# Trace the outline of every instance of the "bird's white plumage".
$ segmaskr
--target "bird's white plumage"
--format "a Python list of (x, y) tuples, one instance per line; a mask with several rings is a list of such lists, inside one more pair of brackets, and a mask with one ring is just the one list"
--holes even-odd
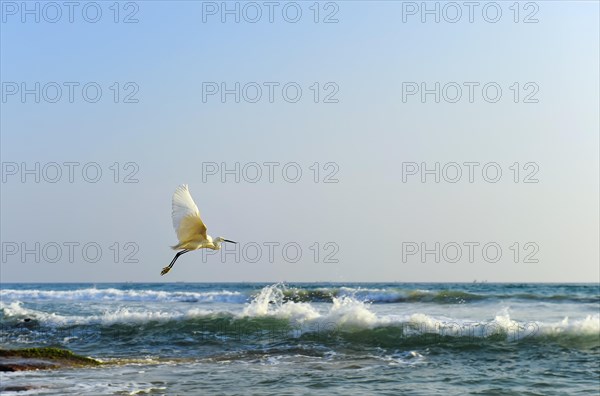
[(206, 233), (207, 229), (200, 217), (199, 211), (191, 196), (187, 185), (181, 185), (176, 190), (173, 196), (172, 205), (172, 211), (173, 225), (180, 243), (172, 247), (175, 249), (185, 248), (190, 249), (196, 249), (209, 240)]
[(184, 184), (179, 186), (173, 194), (172, 203), (172, 213), (173, 227), (177, 233), (183, 219), (188, 216), (200, 216), (198, 208), (192, 198), (187, 184)]
[(220, 250), (222, 242), (238, 243), (219, 236), (213, 240), (207, 233), (207, 229), (200, 216), (199, 210), (192, 198), (187, 185), (183, 184), (178, 187), (173, 195), (172, 202), (172, 215), (173, 225), (177, 235), (179, 242), (171, 248), (179, 251), (168, 266), (163, 268), (161, 275), (168, 273), (179, 256), (190, 251), (206, 248), (214, 250)]

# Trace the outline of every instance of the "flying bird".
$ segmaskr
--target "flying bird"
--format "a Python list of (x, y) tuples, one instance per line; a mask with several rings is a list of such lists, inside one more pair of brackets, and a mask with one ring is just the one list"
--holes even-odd
[(213, 238), (207, 234), (207, 228), (201, 219), (199, 211), (191, 196), (187, 184), (179, 186), (173, 195), (172, 202), (172, 215), (173, 225), (176, 232), (179, 243), (171, 248), (175, 250), (178, 250), (170, 264), (162, 269), (161, 275), (168, 273), (181, 255), (190, 251), (205, 248), (215, 250), (221, 249), (221, 242), (238, 243), (221, 237)]

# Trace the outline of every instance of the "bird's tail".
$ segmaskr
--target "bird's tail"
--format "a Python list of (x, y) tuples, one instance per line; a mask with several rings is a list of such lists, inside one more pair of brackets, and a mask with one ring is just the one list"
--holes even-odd
[(181, 242), (176, 245), (170, 247), (174, 250), (181, 250), (182, 248), (182, 244)]

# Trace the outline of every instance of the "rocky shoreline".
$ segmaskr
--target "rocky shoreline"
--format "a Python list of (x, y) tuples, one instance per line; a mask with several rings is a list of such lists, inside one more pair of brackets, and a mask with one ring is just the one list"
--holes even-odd
[(102, 364), (101, 362), (91, 358), (77, 355), (68, 350), (57, 348), (46, 347), (44, 348), (6, 349), (0, 349), (0, 372), (8, 372), (34, 370), (39, 370), (54, 369), (72, 367), (79, 367), (98, 366)]

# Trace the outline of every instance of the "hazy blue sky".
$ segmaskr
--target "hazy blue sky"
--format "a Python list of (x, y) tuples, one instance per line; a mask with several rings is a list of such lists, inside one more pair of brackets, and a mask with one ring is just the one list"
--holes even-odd
[[(28, 13), (19, 2), (2, 1), (1, 46), (2, 107), (1, 112), (1, 281), (460, 281), (599, 281), (599, 5), (594, 1), (479, 2), (471, 9), (459, 3), (426, 3), (438, 15), (423, 13), (421, 2), (367, 1), (226, 3), (240, 15), (223, 13), (223, 2), (177, 1), (77, 2), (73, 9), (58, 3), (27, 2)], [(180, 183), (188, 183), (211, 235), (240, 241), (238, 255), (188, 253), (165, 278), (158, 273), (171, 260), (176, 239), (171, 223), (171, 194)], [(208, 95), (216, 88), (234, 90), (239, 82), (239, 104), (233, 93)], [(440, 182), (435, 183), (435, 174), (421, 174), (422, 164), (433, 170), (438, 162)], [(422, 88), (434, 91), (439, 82), (439, 104), (433, 92), (421, 97)], [(463, 175), (455, 184), (457, 164)], [(234, 173), (221, 173), (223, 164)]]

